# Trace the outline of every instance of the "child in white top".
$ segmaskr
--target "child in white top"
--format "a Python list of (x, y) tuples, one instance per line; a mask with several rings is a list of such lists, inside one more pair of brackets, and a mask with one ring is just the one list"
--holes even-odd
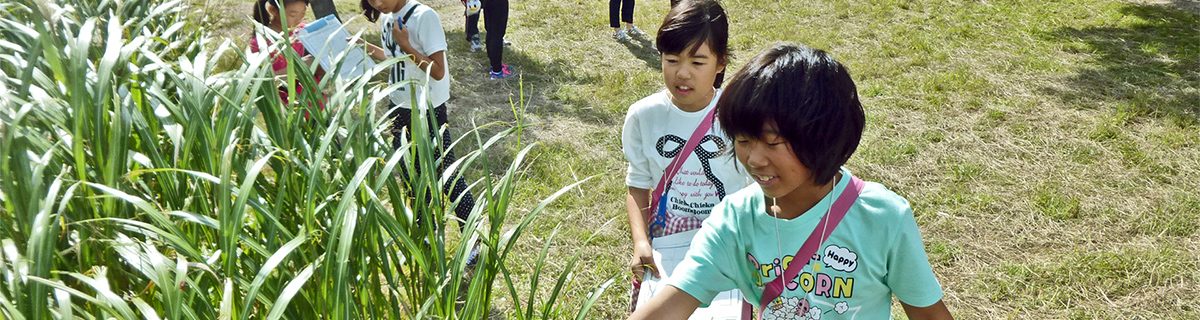
[[(628, 264), (637, 289), (647, 269), (656, 277), (661, 278), (660, 267), (654, 263), (652, 239), (697, 230), (712, 208), (725, 196), (749, 184), (748, 176), (739, 171), (733, 158), (719, 155), (731, 145), (731, 140), (713, 126), (698, 136), (698, 144), (690, 150), (683, 150), (689, 139), (715, 107), (726, 64), (729, 58), (727, 17), (716, 0), (695, 0), (682, 2), (668, 13), (656, 37), (656, 45), (661, 54), (662, 71), (666, 88), (633, 104), (627, 114), (622, 133), (623, 150), (628, 162), (626, 203), (633, 241), (633, 252)], [(683, 155), (687, 156), (673, 177), (660, 185), (660, 180), (674, 159)], [(653, 189), (661, 185), (666, 192), (655, 208), (651, 208)], [(680, 240), (686, 244), (690, 239)]]
[[(448, 123), (447, 102), (450, 97), (450, 77), (446, 54), (447, 46), (446, 37), (437, 12), (415, 0), (361, 0), (360, 5), (369, 21), (380, 22), (382, 47), (367, 44), (370, 55), (378, 61), (393, 57), (409, 57), (394, 65), (388, 78), (389, 82), (403, 84), (389, 96), (395, 110), (392, 131), (394, 147), (399, 148), (402, 143), (401, 138), (411, 123), (413, 106), (420, 110), (428, 110), (433, 106), (427, 117), (433, 122), (427, 125), (431, 137), (436, 137), (440, 129)], [(443, 186), (443, 192), (449, 193), (450, 199), (459, 201), (455, 211), (458, 218), (465, 222), (475, 202), (463, 179), (456, 179)], [(444, 152), (438, 171), (443, 171), (457, 159), (450, 149), (442, 150), (452, 141), (450, 131), (443, 130), (438, 150)], [(473, 265), (477, 250), (473, 250), (467, 264)]]

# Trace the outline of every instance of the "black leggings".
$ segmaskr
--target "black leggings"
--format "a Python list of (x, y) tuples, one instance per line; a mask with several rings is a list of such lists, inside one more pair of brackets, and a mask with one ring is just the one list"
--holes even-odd
[(482, 14), (485, 15), (485, 26), (487, 33), (485, 41), (486, 49), (492, 72), (500, 72), (502, 69), (502, 60), (504, 41), (507, 26), (509, 10), (509, 0), (482, 0)]
[[(459, 178), (442, 186), (442, 192), (450, 194), (451, 201), (458, 200), (461, 195), (458, 205), (454, 210), (457, 217), (463, 221), (460, 225), (460, 229), (465, 227), (465, 223), (474, 205), (473, 195), (467, 189), (467, 185), (464, 178)], [(393, 147), (399, 149), (402, 144), (401, 138), (411, 121), (411, 109), (398, 107), (394, 114), (393, 125), (391, 132), (393, 136)], [(453, 141), (448, 129), (442, 133), (441, 148), (436, 149), (435, 153), (444, 151), (444, 157), (441, 164), (437, 169), (439, 173), (444, 172), (445, 168), (457, 160), (451, 149), (446, 149)], [(436, 123), (428, 124), (429, 131), (432, 135), (436, 135), (440, 128), (447, 123), (447, 109), (446, 104), (442, 104), (434, 109), (432, 116)], [(406, 182), (408, 178), (406, 170), (399, 169)]]
[(468, 42), (472, 40), (477, 37), (480, 31), (478, 26), (481, 15), (482, 16), (481, 12), (474, 15), (470, 15), (466, 16), (466, 24), (465, 28), (466, 32), (466, 39)]
[[(635, 0), (609, 0), (610, 8), (609, 15), (610, 27), (616, 28), (620, 27), (620, 22), (633, 23), (633, 16)], [(620, 15), (620, 20), (618, 20), (618, 12)]]

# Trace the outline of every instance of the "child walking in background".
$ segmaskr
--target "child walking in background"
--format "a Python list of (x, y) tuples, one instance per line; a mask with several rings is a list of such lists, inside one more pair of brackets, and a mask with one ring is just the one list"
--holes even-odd
[[(307, 62), (311, 62), (311, 57), (303, 45), (295, 36), (299, 30), (304, 27), (303, 20), (307, 12), (309, 0), (257, 0), (254, 6), (253, 17), (258, 23), (277, 33), (283, 32), (283, 17), (286, 17), (288, 28), (293, 40), (291, 46), (298, 56), (305, 58)], [(249, 46), (250, 51), (258, 54), (263, 48), (272, 46), (271, 39), (257, 30), (250, 35)], [(275, 75), (283, 75), (287, 73), (287, 60), (283, 54), (272, 52), (273, 59), (272, 68)], [(314, 82), (319, 82), (324, 72), (318, 67), (314, 74)], [(288, 95), (286, 88), (281, 88), (279, 93), (282, 101), (287, 101)], [(303, 92), (303, 87), (297, 82), (296, 87), (297, 93)]]
[[(465, 8), (464, 13), (465, 23), (466, 21), (465, 30), (466, 39), (469, 45), (471, 53), (484, 49), (484, 44), (480, 37), (479, 21), (482, 15), (480, 14), (482, 6), (481, 0), (461, 0)], [(502, 37), (503, 46), (509, 46), (513, 43)]]
[[(488, 74), (488, 78), (492, 80), (497, 80), (509, 78), (515, 75), (514, 70), (507, 64), (503, 64), (503, 54), (504, 46), (508, 43), (505, 39), (509, 13), (509, 0), (482, 0), (482, 14), (485, 20), (484, 24), (487, 31), (485, 42), (486, 49), (490, 67)], [(474, 29), (474, 34), (477, 40), (478, 36), (477, 20), (479, 16), (475, 15), (476, 26)], [(468, 32), (470, 35), (471, 31), (469, 28)]]
[[(411, 123), (413, 108), (433, 111), (428, 113), (432, 122), (427, 126), (431, 137), (436, 137), (441, 127), (448, 124), (447, 103), (450, 97), (450, 77), (446, 54), (447, 42), (438, 14), (435, 10), (415, 0), (361, 0), (360, 5), (367, 19), (372, 22), (379, 21), (381, 28), (381, 42), (384, 48), (367, 43), (368, 53), (376, 60), (406, 56), (410, 59), (394, 64), (388, 78), (389, 83), (403, 83), (389, 97), (392, 105), (394, 121), (392, 126), (393, 144), (398, 149), (402, 144), (401, 138)], [(455, 210), (456, 216), (463, 221), (467, 219), (474, 204), (473, 196), (468, 191), (464, 179), (457, 179), (443, 186), (443, 191), (459, 202)], [(439, 172), (457, 160), (450, 149), (438, 150), (444, 152)], [(442, 131), (440, 148), (446, 148), (453, 141), (449, 130)], [(473, 249), (468, 260), (468, 265), (473, 264), (478, 251)]]
[[(614, 30), (613, 38), (619, 41), (626, 41), (631, 39), (630, 36), (645, 36), (645, 33), (634, 25), (633, 17), (635, 0), (609, 0), (609, 17), (610, 25)], [(625, 28), (622, 29), (620, 23), (625, 22)]]
[(461, 0), (464, 6), (465, 32), (466, 39), (470, 47), (470, 52), (476, 52), (484, 48), (479, 36), (479, 22), (481, 15), (480, 13), (482, 6), (481, 0)]
[[(642, 99), (631, 106), (626, 116), (622, 133), (622, 148), (628, 163), (626, 204), (633, 239), (633, 252), (628, 266), (633, 275), (633, 300), (638, 300), (639, 292), (656, 288), (642, 288), (643, 277), (655, 282), (670, 275), (675, 261), (681, 258), (696, 231), (714, 206), (726, 195), (742, 188), (750, 183), (748, 176), (739, 171), (733, 158), (717, 156), (731, 144), (731, 140), (713, 126), (715, 106), (726, 65), (730, 56), (728, 45), (728, 21), (723, 9), (716, 0), (691, 0), (674, 7), (666, 16), (656, 37), (656, 45), (660, 53), (665, 89)], [(658, 252), (664, 265), (658, 265), (653, 257)], [(653, 277), (644, 277), (647, 269)]]
[(950, 319), (940, 286), (929, 263), (909, 202), (878, 183), (863, 182), (843, 166), (858, 147), (866, 118), (847, 68), (822, 51), (781, 43), (758, 55), (734, 76), (716, 106), (722, 131), (734, 138), (733, 153), (757, 183), (727, 197), (713, 211), (693, 241), (691, 250), (675, 271), (666, 289), (633, 315), (633, 319), (685, 319), (699, 306), (707, 305), (716, 293), (736, 287), (758, 308), (761, 319), (889, 319), (894, 294), (910, 319)]

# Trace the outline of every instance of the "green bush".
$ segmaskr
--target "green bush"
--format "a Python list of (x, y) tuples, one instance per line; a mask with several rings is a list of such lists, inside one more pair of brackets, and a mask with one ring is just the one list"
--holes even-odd
[[(293, 51), (277, 46), (290, 61), (284, 87), (318, 88), (328, 96), (306, 92), (281, 101), (268, 54), (243, 54), (227, 42), (210, 51), (209, 38), (181, 16), (185, 3), (138, 0), (59, 0), (48, 2), (20, 0), (0, 4), (0, 195), (0, 319), (84, 318), (218, 319), (403, 318), (481, 319), (493, 312), (495, 281), (501, 278), (511, 300), (506, 307), (519, 318), (548, 318), (571, 312), (581, 319), (611, 281), (594, 290), (582, 306), (560, 306), (554, 300), (570, 280), (570, 270), (558, 276), (550, 294), (539, 292), (537, 270), (527, 280), (514, 278), (505, 262), (521, 236), (551, 201), (584, 181), (565, 187), (522, 216), (510, 205), (523, 159), (534, 146), (525, 146), (501, 175), (471, 181), (477, 200), (463, 234), (446, 233), (456, 201), (438, 191), (454, 172), (492, 172), (484, 152), (522, 130), (521, 124), (495, 123), (500, 132), (485, 138), (478, 128), (452, 143), (425, 134), (425, 114), (414, 113), (414, 135), (395, 151), (385, 133), (391, 121), (375, 112), (375, 104), (386, 98), (384, 86), (365, 77), (339, 80), (332, 72), (320, 84), (312, 82), (311, 71)], [(429, 156), (438, 148), (470, 149), (441, 176), (435, 169), (442, 160)], [(234, 54), (242, 62), (230, 71), (214, 72), (216, 60)], [(473, 242), (482, 246), (481, 262), (469, 272), (466, 257)], [(530, 293), (519, 293), (514, 282), (530, 281)], [(548, 245), (534, 267), (541, 271)], [(371, 72), (387, 71), (391, 60)]]

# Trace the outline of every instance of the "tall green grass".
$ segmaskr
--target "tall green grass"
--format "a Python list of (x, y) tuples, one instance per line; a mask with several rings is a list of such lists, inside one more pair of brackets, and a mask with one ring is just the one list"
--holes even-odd
[[(500, 287), (517, 318), (583, 317), (608, 285), (595, 288), (582, 305), (564, 306), (555, 299), (570, 285), (571, 271), (556, 276), (549, 294), (537, 285), (549, 245), (545, 245), (530, 280), (518, 279), (507, 259), (531, 223), (559, 196), (587, 180), (576, 182), (548, 196), (528, 212), (511, 206), (524, 160), (535, 146), (525, 146), (511, 163), (494, 163), (482, 155), (521, 133), (521, 123), (491, 123), (448, 142), (428, 134), (425, 113), (414, 112), (412, 135), (395, 151), (386, 133), (391, 121), (374, 110), (389, 88), (366, 77), (339, 80), (331, 70), (321, 83), (313, 82), (311, 68), (284, 46), (275, 46), (290, 60), (284, 87), (320, 88), (280, 100), (268, 54), (245, 54), (226, 41), (210, 52), (206, 33), (183, 19), (184, 2), (135, 0), (20, 0), (0, 4), (0, 198), (0, 319), (85, 318), (159, 319), (398, 318), (480, 319), (490, 316)], [(465, 171), (494, 172), (503, 167), (501, 174), (469, 181), (477, 200), (467, 221), (452, 222), (456, 200), (438, 190)], [(445, 147), (467, 152), (440, 174), (441, 159), (430, 156)], [(231, 71), (215, 72), (216, 60), (231, 54), (243, 61)], [(481, 248), (480, 263), (469, 269), (465, 260), (474, 244)], [(519, 292), (514, 282), (532, 282), (528, 292)], [(465, 232), (445, 232), (457, 222), (465, 224)], [(391, 60), (376, 67), (370, 74), (388, 70)]]

